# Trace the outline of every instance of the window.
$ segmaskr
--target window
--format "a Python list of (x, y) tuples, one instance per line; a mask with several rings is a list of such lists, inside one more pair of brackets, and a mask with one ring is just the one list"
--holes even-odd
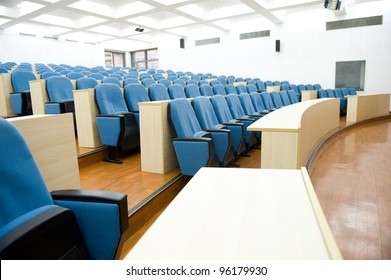
[(105, 66), (108, 67), (124, 67), (125, 65), (125, 54), (121, 52), (109, 51), (105, 51)]
[(132, 52), (131, 53), (131, 61), (132, 67), (146, 68), (149, 69), (154, 68), (158, 68), (158, 50), (156, 49), (151, 49), (147, 50), (143, 50)]
[(366, 61), (344, 61), (342, 62), (336, 62), (336, 71), (335, 88), (342, 88), (344, 87), (349, 88), (351, 87), (357, 90), (364, 90), (365, 74), (365, 69)]

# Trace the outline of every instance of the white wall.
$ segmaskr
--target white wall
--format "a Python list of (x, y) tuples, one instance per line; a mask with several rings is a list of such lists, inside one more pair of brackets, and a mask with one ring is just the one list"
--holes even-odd
[[(243, 77), (258, 77), (264, 80), (287, 80), (293, 83), (319, 83), (325, 88), (335, 88), (335, 61), (366, 60), (365, 92), (371, 93), (378, 92), (391, 92), (391, 5), (386, 9), (377, 7), (369, 9), (365, 4), (356, 7), (352, 7), (345, 16), (336, 16), (334, 12), (326, 9), (310, 13), (298, 12), (285, 19), (285, 23), (273, 26), (259, 26), (251, 31), (271, 30), (270, 37), (243, 40), (239, 40), (239, 34), (247, 31), (223, 33), (220, 37), (221, 44), (194, 47), (194, 41), (190, 38), (186, 39), (185, 49), (179, 49), (179, 38), (173, 37), (160, 40), (159, 49), (159, 64), (162, 69), (184, 70), (203, 73), (208, 72), (218, 75), (226, 75), (230, 74)], [(383, 15), (383, 25), (326, 31), (326, 21), (340, 20), (361, 17), (376, 16)], [(281, 49), (279, 53), (275, 52), (275, 43), (277, 39), (281, 40)]]

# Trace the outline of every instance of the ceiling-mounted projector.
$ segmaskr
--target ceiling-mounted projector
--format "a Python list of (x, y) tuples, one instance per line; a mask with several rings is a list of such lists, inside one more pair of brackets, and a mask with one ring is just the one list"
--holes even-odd
[(138, 27), (134, 30), (138, 32), (143, 32), (144, 30), (144, 28)]
[(335, 10), (340, 10), (341, 8), (342, 1), (338, 0), (325, 0), (324, 5), (324, 6), (326, 9)]

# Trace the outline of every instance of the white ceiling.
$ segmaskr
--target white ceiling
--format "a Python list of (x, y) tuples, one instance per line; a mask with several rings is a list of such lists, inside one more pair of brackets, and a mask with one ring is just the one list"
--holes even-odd
[[(284, 22), (284, 16), (299, 11), (324, 9), (324, 0), (319, 1), (307, 0), (148, 0), (142, 1), (126, 0), (0, 0), (0, 32), (4, 32), (16, 34), (27, 34), (93, 43), (107, 42), (113, 40), (133, 40), (145, 42), (151, 42), (154, 36), (164, 33), (186, 38), (198, 34), (212, 34), (231, 30), (240, 26), (262, 26), (262, 24), (279, 24)], [(374, 0), (351, 0), (349, 2), (366, 2)], [(144, 32), (140, 33), (134, 30), (138, 27), (144, 28)]]

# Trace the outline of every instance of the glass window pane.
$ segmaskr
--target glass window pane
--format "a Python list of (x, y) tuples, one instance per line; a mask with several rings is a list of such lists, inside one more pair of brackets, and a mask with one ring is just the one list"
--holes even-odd
[(158, 61), (156, 60), (152, 61), (148, 61), (147, 63), (148, 67), (146, 68), (151, 69), (153, 68), (158, 69)]
[(124, 54), (120, 53), (113, 53), (114, 66), (123, 67), (124, 67)]
[(137, 51), (139, 52), (135, 52), (133, 53), (134, 61), (145, 61), (145, 52), (143, 51)]
[(157, 60), (158, 58), (158, 53), (157, 49), (152, 49), (154, 50), (148, 50), (147, 52), (147, 56), (148, 60)]

